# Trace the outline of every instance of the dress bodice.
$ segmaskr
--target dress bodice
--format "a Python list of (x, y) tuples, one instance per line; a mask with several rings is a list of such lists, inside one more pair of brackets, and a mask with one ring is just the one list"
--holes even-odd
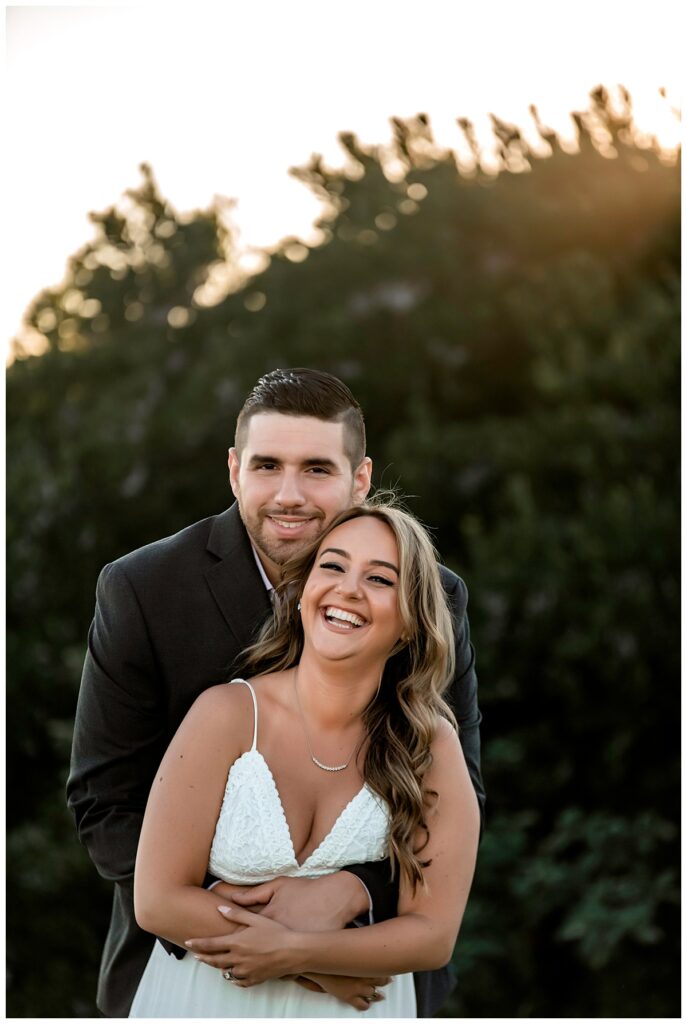
[(251, 691), (254, 708), (254, 731), (252, 747), (235, 761), (230, 768), (209, 857), (209, 872), (222, 880), (237, 884), (258, 884), (279, 876), (314, 877), (334, 872), (347, 865), (384, 859), (388, 854), (389, 811), (384, 801), (365, 784), (343, 809), (328, 834), (302, 864), (298, 862), (276, 782), (266, 761), (257, 748), (258, 708), (255, 692), (248, 682), (236, 679), (233, 683), (244, 683)]

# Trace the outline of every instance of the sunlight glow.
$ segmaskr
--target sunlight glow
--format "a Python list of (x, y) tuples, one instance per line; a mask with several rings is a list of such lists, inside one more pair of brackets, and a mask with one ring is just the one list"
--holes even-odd
[[(61, 281), (68, 257), (93, 236), (88, 211), (103, 211), (140, 183), (138, 165), (145, 159), (152, 167), (162, 193), (180, 211), (206, 208), (218, 194), (238, 197), (229, 213), (239, 247), (247, 252), (287, 239), (285, 258), (298, 263), (327, 236), (312, 224), (322, 212), (321, 202), (287, 172), (318, 151), (328, 167), (346, 165), (352, 178), (362, 171), (336, 140), (338, 131), (354, 131), (361, 141), (389, 148), (393, 135), (389, 119), (428, 111), (436, 144), (454, 151), (461, 172), (469, 174), (475, 160), (456, 120), (467, 116), (480, 143), (492, 145), (490, 113), (520, 126), (528, 143), (542, 147), (528, 105), (536, 104), (541, 121), (563, 135), (565, 148), (575, 149), (575, 129), (569, 111), (586, 108), (592, 87), (622, 82), (631, 92), (636, 125), (674, 154), (680, 139), (677, 109), (679, 56), (674, 2), (655, 0), (649, 7), (585, 0), (548, 4), (535, 0), (470, 6), (428, 0), (420, 7), (405, 0), (349, 1), (345, 18), (307, 0), (289, 2), (190, 7), (11, 7), (7, 9), (8, 156), (6, 230), (11, 252), (2, 325), (6, 339), (17, 332), (24, 308), (41, 289)], [(251, 268), (244, 263), (232, 276), (216, 271), (193, 298), (198, 306), (216, 303)], [(397, 204), (400, 216), (414, 215), (424, 197), (416, 183)], [(114, 280), (127, 273), (126, 259), (112, 247), (104, 257)], [(391, 181), (402, 179), (402, 163), (389, 157), (384, 170)], [(162, 241), (175, 232), (175, 222), (162, 219), (156, 231)], [(375, 228), (390, 231), (394, 214), (380, 210)], [(167, 260), (162, 244), (146, 255), (160, 267)], [(374, 246), (378, 233), (367, 228), (359, 241)], [(483, 167), (495, 173), (497, 162), (487, 153)], [(93, 312), (93, 329), (103, 329), (97, 310)], [(516, 157), (512, 170), (527, 169)], [(126, 314), (134, 322), (135, 302)]]

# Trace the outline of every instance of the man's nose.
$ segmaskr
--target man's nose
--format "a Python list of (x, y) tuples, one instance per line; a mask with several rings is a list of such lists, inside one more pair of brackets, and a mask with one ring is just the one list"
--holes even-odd
[(299, 476), (297, 473), (284, 472), (281, 476), (277, 493), (275, 495), (275, 502), (285, 508), (289, 507), (302, 506), (305, 502)]

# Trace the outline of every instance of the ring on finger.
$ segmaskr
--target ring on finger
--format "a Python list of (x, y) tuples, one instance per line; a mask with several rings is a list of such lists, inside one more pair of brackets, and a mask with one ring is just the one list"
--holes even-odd
[(233, 973), (233, 969), (230, 967), (222, 971), (222, 975), (225, 980), (235, 983), (237, 980)]

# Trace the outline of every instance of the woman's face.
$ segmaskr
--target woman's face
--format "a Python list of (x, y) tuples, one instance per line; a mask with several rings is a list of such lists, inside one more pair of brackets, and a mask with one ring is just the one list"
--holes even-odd
[(404, 631), (399, 611), (399, 554), (393, 531), (376, 517), (366, 516), (348, 521), (332, 531), (321, 544), (301, 597), (301, 613), (306, 645), (310, 644), (320, 656), (338, 660), (353, 658), (383, 664)]

